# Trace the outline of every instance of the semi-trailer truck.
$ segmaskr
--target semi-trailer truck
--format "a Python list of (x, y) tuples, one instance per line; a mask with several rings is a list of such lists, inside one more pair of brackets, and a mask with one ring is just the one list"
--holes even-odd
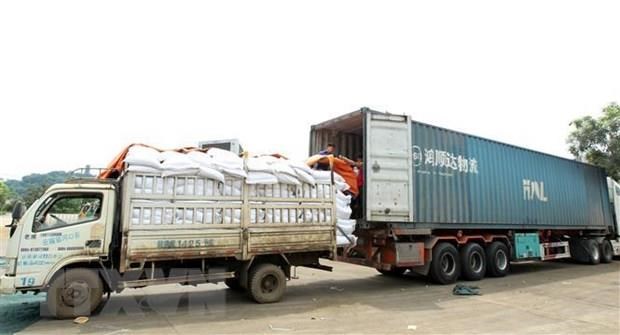
[[(291, 279), (291, 267), (300, 266), (330, 270), (319, 262), (321, 257), (373, 267), (387, 275), (399, 275), (408, 270), (427, 275), (442, 285), (461, 280), (479, 280), (486, 276), (508, 275), (511, 261), (571, 258), (583, 263), (609, 262), (620, 253), (618, 217), (620, 210), (620, 187), (598, 167), (413, 121), (410, 116), (389, 114), (363, 109), (312, 126), (310, 132), (310, 155), (314, 154), (329, 143), (335, 144), (339, 153), (351, 157), (362, 153), (364, 182), (360, 193), (362, 209), (355, 226), (356, 243), (340, 248), (336, 247), (336, 192), (334, 182), (318, 185), (303, 185), (294, 191), (294, 199), (282, 197), (281, 192), (259, 193), (242, 179), (228, 178), (222, 183), (195, 176), (164, 177), (155, 173), (124, 171), (114, 179), (79, 180), (53, 186), (24, 213), (15, 210), (7, 252), (8, 268), (0, 283), (1, 292), (46, 292), (49, 311), (59, 318), (91, 313), (102, 300), (103, 293), (164, 283), (191, 284), (224, 281), (230, 288), (247, 291), (258, 303), (276, 302), (283, 296), (287, 278)], [(315, 215), (294, 215), (286, 222), (256, 221), (257, 210), (276, 211), (281, 219), (287, 213), (324, 213)], [(79, 204), (76, 215), (65, 217), (62, 210)], [(322, 187), (322, 192), (303, 192), (304, 188)], [(209, 187), (219, 190), (208, 193)]]
[(478, 280), (486, 276), (504, 276), (509, 273), (510, 260), (550, 260), (571, 257), (582, 263), (610, 262), (619, 252), (618, 234), (619, 226), (611, 207), (610, 196), (613, 188), (613, 205), (618, 209), (617, 189), (607, 182), (604, 170), (595, 166), (526, 149), (414, 121), (409, 116), (382, 113), (363, 108), (357, 111), (312, 126), (310, 133), (310, 153), (316, 152), (328, 143), (334, 144), (341, 154), (348, 156), (363, 154), (365, 183), (362, 190), (364, 214), (357, 221), (355, 234), (358, 238), (355, 246), (339, 252), (338, 260), (375, 267), (384, 274), (396, 275), (408, 270), (431, 276), (434, 281), (443, 284), (454, 283), (457, 279)]

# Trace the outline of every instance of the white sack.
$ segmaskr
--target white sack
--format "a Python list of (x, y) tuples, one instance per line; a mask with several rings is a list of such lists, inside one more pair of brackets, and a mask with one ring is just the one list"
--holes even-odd
[(315, 179), (317, 183), (327, 184), (331, 184), (331, 171), (316, 170), (312, 170), (312, 175)]
[(249, 171), (266, 172), (271, 173), (274, 171), (267, 159), (263, 158), (264, 156), (260, 157), (252, 157), (247, 159), (247, 167)]
[(149, 166), (137, 165), (129, 165), (127, 169), (125, 170), (132, 172), (150, 173), (159, 174), (162, 172), (159, 168), (154, 168)]
[(337, 206), (337, 218), (340, 219), (349, 219), (351, 215), (352, 211), (352, 209), (348, 206)]
[(350, 189), (350, 186), (345, 182), (335, 181), (335, 185), (338, 190), (341, 191), (345, 191)]
[(336, 195), (337, 199), (347, 203), (348, 204), (350, 204), (351, 200), (351, 195), (346, 195), (342, 192), (341, 191), (337, 191)]
[(308, 174), (312, 175), (313, 171), (313, 170), (304, 163), (302, 162), (292, 161), (288, 161), (289, 166), (297, 170), (301, 170), (307, 173)]
[(127, 164), (134, 165), (138, 165), (150, 167), (157, 169), (161, 168), (160, 164), (159, 153), (157, 150), (150, 148), (142, 146), (135, 145), (135, 146), (130, 147), (124, 161)]
[(223, 167), (234, 169), (243, 169), (243, 159), (233, 153), (233, 152), (217, 148), (211, 148), (207, 151), (206, 155), (213, 160), (213, 162)]
[(295, 177), (285, 173), (276, 173), (275, 175), (278, 181), (279, 182), (285, 184), (297, 185), (301, 185), (301, 182)]
[(296, 172), (294, 170), (291, 166), (288, 165), (287, 161), (283, 159), (280, 159), (271, 165), (273, 167), (275, 172), (277, 173), (281, 173), (288, 174), (292, 176), (297, 176)]
[(342, 236), (337, 236), (337, 245), (340, 246), (348, 246), (356, 243), (356, 237), (352, 235), (350, 235), (349, 237), (353, 243), (351, 243), (347, 237)]
[(305, 183), (312, 184), (316, 184), (316, 180), (314, 178), (311, 173), (308, 173), (304, 170), (294, 167), (293, 169), (295, 172), (298, 178)]
[(248, 174), (246, 182), (248, 184), (277, 184), (278, 180), (276, 176), (272, 174), (263, 172), (250, 171)]
[(176, 169), (166, 170), (162, 171), (162, 176), (164, 177), (179, 176), (194, 176), (198, 174), (199, 172), (199, 168), (197, 167), (195, 168), (180, 169)]
[(205, 166), (200, 165), (199, 170), (199, 175), (206, 178), (216, 180), (222, 182), (224, 182), (225, 178), (223, 174), (220, 172), (212, 168)]

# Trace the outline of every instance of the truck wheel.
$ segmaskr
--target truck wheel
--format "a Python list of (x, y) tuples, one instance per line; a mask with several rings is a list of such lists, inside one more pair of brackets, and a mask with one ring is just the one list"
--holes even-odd
[(450, 284), (456, 282), (460, 274), (460, 267), (459, 254), (456, 248), (452, 244), (445, 242), (436, 245), (433, 249), (431, 267), (430, 271), (431, 277), (434, 281), (440, 284)]
[(246, 290), (242, 287), (240, 282), (238, 278), (236, 277), (232, 278), (229, 278), (225, 279), (225, 283), (232, 291), (242, 292)]
[(47, 291), (47, 305), (50, 313), (57, 318), (61, 319), (66, 318), (71, 318), (79, 316), (88, 316), (98, 307), (102, 300), (103, 290), (103, 283), (96, 271), (88, 269), (77, 268), (75, 269), (69, 269), (58, 275), (52, 282)]
[(286, 277), (284, 271), (280, 267), (273, 264), (265, 263), (255, 266), (250, 272), (248, 284), (248, 291), (251, 297), (258, 303), (271, 303), (279, 301), (285, 292), (286, 288)]
[(473, 281), (481, 280), (486, 272), (486, 258), (484, 250), (480, 245), (476, 243), (470, 242), (460, 249), (460, 258), (462, 269), (462, 274), (465, 279)]
[(407, 268), (403, 267), (394, 267), (390, 270), (377, 269), (377, 271), (383, 275), (388, 276), (397, 277), (401, 276), (406, 272)]
[(507, 275), (509, 271), (510, 263), (509, 252), (507, 247), (504, 243), (497, 241), (490, 243), (486, 250), (487, 266), (487, 275), (494, 277), (502, 277)]
[(589, 257), (589, 259), (588, 263), (592, 265), (595, 265), (600, 263), (600, 249), (598, 244), (595, 240), (591, 239), (587, 239), (582, 241), (584, 247)]
[(601, 244), (600, 243), (600, 248), (601, 260), (600, 258), (601, 263), (611, 263), (613, 259), (613, 249), (610, 242), (607, 240), (603, 240)]

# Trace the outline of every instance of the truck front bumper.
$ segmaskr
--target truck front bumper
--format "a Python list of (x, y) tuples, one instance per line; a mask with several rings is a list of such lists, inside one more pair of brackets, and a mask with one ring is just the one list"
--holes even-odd
[(0, 278), (0, 294), (12, 294), (16, 293), (15, 284), (15, 277), (8, 276), (3, 274)]

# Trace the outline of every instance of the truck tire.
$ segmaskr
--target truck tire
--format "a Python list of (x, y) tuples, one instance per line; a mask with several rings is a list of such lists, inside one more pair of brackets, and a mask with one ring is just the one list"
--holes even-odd
[(232, 290), (238, 292), (242, 292), (246, 290), (242, 287), (242, 286), (239, 280), (239, 278), (235, 277), (233, 278), (229, 278), (225, 279), (225, 285)]
[(90, 269), (79, 268), (65, 270), (54, 278), (47, 291), (47, 307), (52, 316), (60, 319), (71, 318), (79, 316), (88, 316), (98, 307), (102, 300), (103, 290), (103, 283), (97, 272)]
[(486, 256), (483, 248), (479, 244), (472, 242), (468, 243), (460, 249), (461, 273), (466, 280), (475, 281), (481, 280), (484, 276), (486, 272)]
[(396, 277), (402, 276), (406, 271), (408, 269), (405, 267), (394, 267), (390, 270), (377, 269), (377, 271), (383, 275), (387, 276)]
[(268, 263), (263, 263), (255, 266), (251, 271), (249, 275), (248, 286), (248, 291), (253, 300), (259, 303), (271, 303), (279, 301), (285, 293), (286, 287), (286, 277), (282, 268), (276, 265)]
[(494, 277), (503, 277), (507, 275), (509, 271), (510, 265), (510, 260), (508, 247), (503, 243), (498, 241), (494, 241), (486, 248), (487, 268), (487, 275)]
[(444, 285), (456, 282), (460, 274), (460, 263), (458, 250), (451, 243), (443, 242), (438, 244), (433, 248), (430, 269), (431, 278), (436, 282)]
[(601, 263), (611, 263), (613, 260), (613, 249), (611, 244), (609, 240), (603, 240), (601, 244), (600, 245), (600, 259)]
[(592, 265), (594, 265), (599, 264), (601, 260), (601, 256), (600, 249), (598, 244), (595, 240), (591, 239), (585, 239), (587, 240), (582, 240), (583, 246), (586, 251), (588, 255), (589, 259), (588, 263)]

